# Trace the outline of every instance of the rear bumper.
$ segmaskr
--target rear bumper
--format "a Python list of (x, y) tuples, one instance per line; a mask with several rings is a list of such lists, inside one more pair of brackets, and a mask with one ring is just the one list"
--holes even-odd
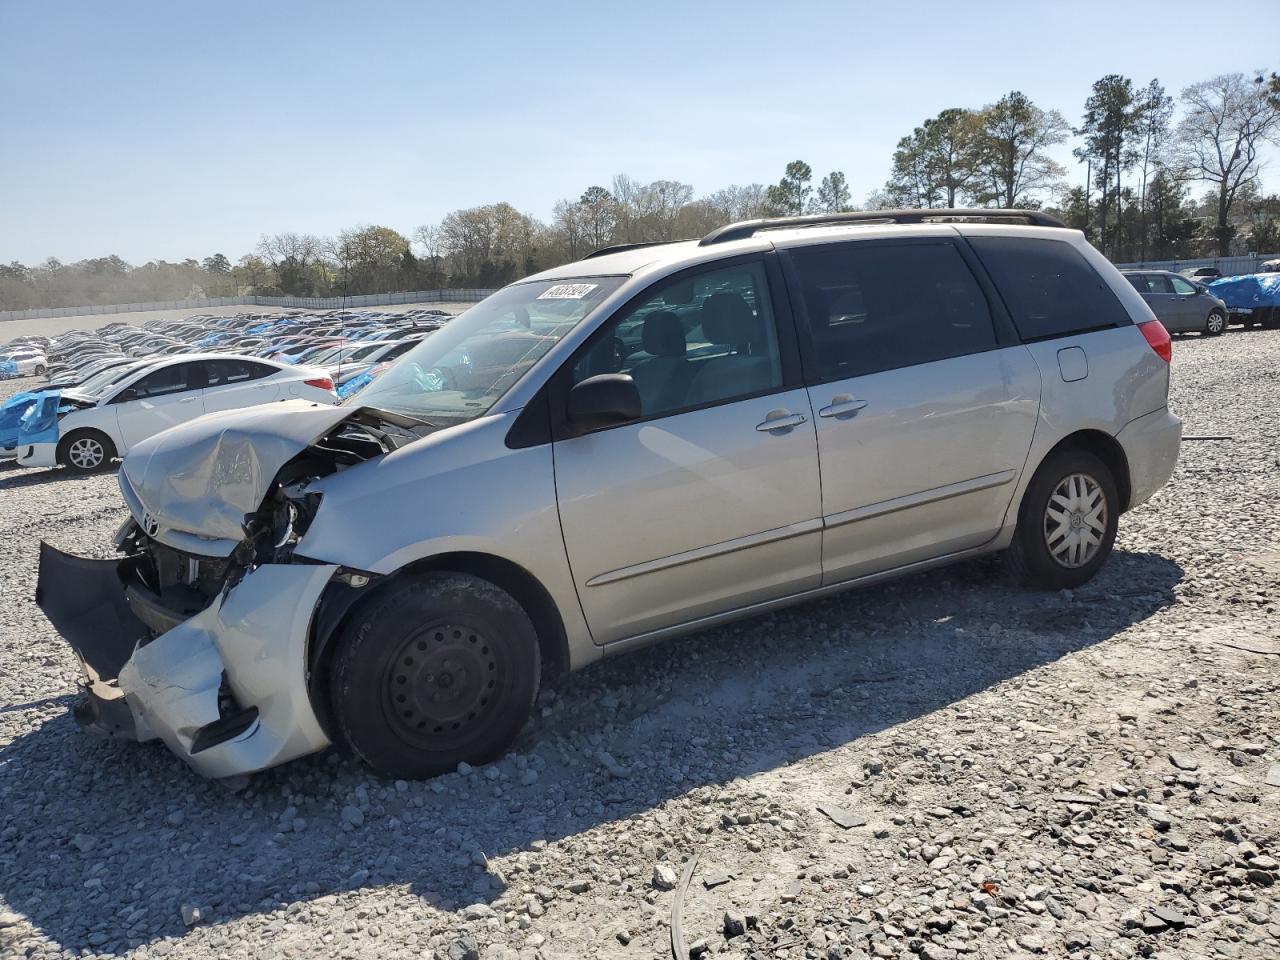
[(91, 560), (70, 556), (42, 543), (37, 603), (84, 665), (86, 699), (75, 709), (78, 722), (97, 733), (128, 739), (159, 739), (201, 775), (216, 778), (257, 771), (324, 748), (330, 743), (311, 707), (307, 689), (306, 657), (312, 611), (337, 567), (328, 565), (265, 565), (255, 568), (202, 611), (157, 635), (155, 613), (130, 603), (125, 589), (129, 560)]
[(1135, 507), (1149, 500), (1172, 476), (1178, 458), (1182, 433), (1182, 421), (1165, 408), (1130, 421), (1116, 437), (1124, 450), (1129, 467), (1131, 492), (1128, 508)]

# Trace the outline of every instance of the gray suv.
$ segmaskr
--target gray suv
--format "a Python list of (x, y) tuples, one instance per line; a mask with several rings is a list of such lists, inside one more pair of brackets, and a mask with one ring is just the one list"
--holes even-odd
[(345, 406), (291, 401), (208, 416), (142, 441), (127, 455), (118, 480), (131, 516), (117, 536), (120, 560), (79, 559), (42, 545), (38, 603), (85, 663), (88, 695), (76, 713), (85, 725), (131, 739), (160, 739), (202, 775), (220, 777), (265, 768), (340, 742), (387, 776), (420, 777), (497, 758), (522, 727), (540, 687), (594, 661), (739, 617), (975, 556), (1002, 551), (1026, 581), (1047, 589), (1075, 588), (1092, 578), (1110, 554), (1120, 514), (1147, 501), (1172, 475), (1182, 424), (1168, 409), (1170, 337), (1132, 286), (1079, 234), (1040, 212), (918, 210), (746, 222), (722, 228), (697, 241), (615, 247), (508, 286), (429, 336)]
[(1125, 277), (1139, 293), (1170, 333), (1197, 332), (1212, 336), (1222, 334), (1227, 329), (1229, 312), (1225, 303), (1213, 295), (1201, 284), (1172, 272), (1147, 270), (1123, 271)]

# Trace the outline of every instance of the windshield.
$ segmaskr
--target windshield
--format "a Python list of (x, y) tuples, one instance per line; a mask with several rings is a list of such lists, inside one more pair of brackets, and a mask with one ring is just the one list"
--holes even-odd
[(116, 382), (123, 379), (147, 364), (142, 362), (114, 366), (99, 372), (88, 378), (72, 389), (74, 392), (89, 395), (97, 394)]
[(466, 311), (399, 358), (392, 367), (349, 401), (350, 405), (377, 407), (438, 423), (455, 423), (481, 416), (546, 353), (584, 319), (624, 281), (625, 277), (591, 277), (518, 283), (508, 286)]

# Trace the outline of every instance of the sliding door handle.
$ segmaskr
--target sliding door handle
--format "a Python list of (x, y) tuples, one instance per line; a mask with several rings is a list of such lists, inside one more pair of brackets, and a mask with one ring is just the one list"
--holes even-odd
[(825, 418), (831, 418), (846, 419), (855, 415), (867, 405), (868, 401), (855, 399), (851, 395), (843, 394), (833, 398), (831, 404), (819, 410), (819, 416)]
[(769, 433), (779, 433), (788, 431), (807, 422), (807, 418), (801, 414), (791, 414), (784, 410), (776, 410), (769, 413), (764, 421), (756, 425), (755, 429), (760, 432)]

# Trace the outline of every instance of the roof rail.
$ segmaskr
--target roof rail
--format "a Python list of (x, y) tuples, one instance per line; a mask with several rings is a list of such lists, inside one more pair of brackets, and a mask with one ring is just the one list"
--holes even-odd
[(1065, 224), (1057, 218), (1039, 211), (1003, 208), (919, 208), (909, 209), (862, 211), (750, 220), (727, 225), (710, 232), (699, 241), (700, 247), (747, 238), (762, 230), (863, 223), (916, 224), (931, 221), (978, 220), (983, 221), (1017, 221), (1036, 226), (1065, 228)]
[(593, 251), (582, 258), (584, 260), (626, 251), (636, 249), (681, 242), (688, 242), (687, 238), (686, 239), (666, 240), (639, 242), (610, 245)]

